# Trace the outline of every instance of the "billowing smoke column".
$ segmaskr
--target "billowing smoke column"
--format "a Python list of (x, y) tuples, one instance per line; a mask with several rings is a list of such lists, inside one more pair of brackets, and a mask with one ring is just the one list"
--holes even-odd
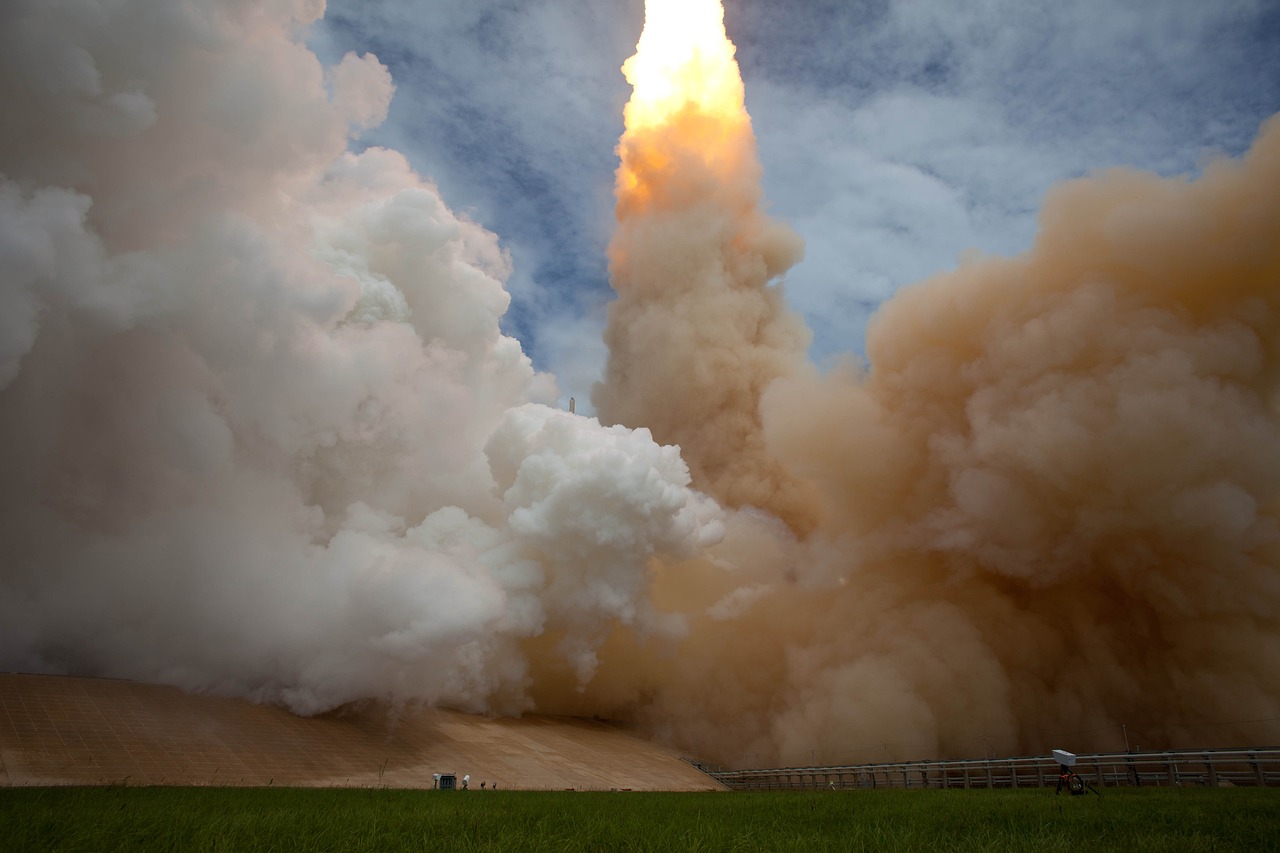
[(635, 86), (619, 151), (618, 230), (610, 255), (618, 299), (609, 318), (609, 372), (595, 399), (604, 418), (652, 425), (658, 438), (679, 443), (699, 485), (733, 507), (757, 507), (784, 519), (801, 540), (746, 509), (730, 519), (727, 538), (700, 559), (661, 568), (654, 601), (687, 617), (687, 634), (677, 648), (616, 635), (584, 700), (620, 711), (639, 704), (655, 728), (691, 747), (735, 762), (810, 762), (1046, 751), (1055, 742), (1122, 749), (1126, 732), (1140, 745), (1272, 742), (1280, 724), (1280, 266), (1280, 124), (1273, 120), (1244, 161), (1216, 163), (1195, 182), (1120, 171), (1065, 185), (1050, 195), (1036, 245), (1025, 257), (976, 261), (899, 294), (882, 309), (868, 333), (869, 372), (850, 366), (820, 378), (798, 359), (805, 337), (767, 282), (798, 255), (794, 238), (760, 214), (757, 163), (718, 3), (651, 3), (638, 51), (623, 69)]
[(366, 697), (515, 712), (528, 707), (525, 640), (555, 634), (555, 665), (588, 679), (598, 638), (613, 624), (645, 624), (648, 557), (692, 551), (719, 536), (718, 508), (688, 488), (689, 474), (675, 449), (658, 447), (644, 430), (611, 428), (536, 404), (556, 396), (553, 380), (535, 373), (517, 342), (499, 332), (508, 262), (492, 235), (456, 216), (398, 154), (377, 148), (348, 154), (348, 137), (383, 120), (393, 89), (388, 72), (373, 56), (349, 56), (327, 69), (296, 39), (322, 3), (11, 3), (0, 16), (0, 88), (5, 130), (0, 154), (0, 668), (132, 677), (277, 702), (307, 714)]
[(977, 261), (900, 294), (882, 309), (867, 338), (871, 373), (775, 385), (764, 398), (766, 433), (777, 454), (821, 489), (829, 520), (821, 535), (846, 583), (840, 604), (819, 617), (820, 634), (840, 637), (805, 649), (802, 667), (824, 673), (797, 686), (810, 723), (848, 721), (876, 711), (842, 712), (860, 694), (896, 717), (907, 731), (937, 732), (940, 749), (962, 750), (962, 734), (1002, 734), (1001, 748), (1041, 749), (1059, 733), (1082, 731), (1080, 741), (1114, 749), (1123, 745), (1121, 724), (1143, 745), (1274, 741), (1280, 726), (1280, 424), (1280, 120), (1272, 119), (1242, 162), (1216, 162), (1195, 182), (1119, 170), (1065, 185), (1052, 192), (1041, 214), (1042, 233), (1024, 257)]
[(603, 421), (650, 427), (658, 441), (678, 444), (699, 486), (730, 506), (753, 506), (769, 510), (800, 530), (811, 526), (814, 509), (802, 484), (786, 473), (765, 449), (757, 403), (770, 381), (804, 371), (809, 333), (771, 282), (799, 259), (803, 247), (798, 235), (761, 211), (760, 169), (733, 46), (726, 37), (720, 0), (649, 0), (637, 53), (622, 68), (635, 90), (625, 110), (626, 131), (617, 148), (622, 162), (617, 174), (617, 230), (609, 248), (611, 279), (619, 297), (610, 307), (606, 340), (610, 351), (605, 380), (595, 388), (594, 402)]
[(327, 69), (296, 38), (320, 3), (13, 3), (0, 14), (0, 556), (0, 667), (132, 677), (279, 703), (312, 714), (362, 697), (515, 713), (529, 708), (622, 716), (711, 759), (762, 764), (1103, 748), (1150, 746), (1276, 742), (1280, 709), (1280, 124), (1273, 120), (1244, 159), (1213, 164), (1194, 182), (1118, 171), (1061, 186), (1047, 199), (1037, 244), (1021, 258), (976, 260), (897, 295), (868, 331), (869, 366), (820, 375), (802, 358), (807, 336), (773, 283), (799, 255), (798, 239), (762, 213), (754, 141), (717, 2), (650, 2), (621, 143), (608, 372), (594, 399), (611, 427), (539, 404), (557, 393), (500, 327), (508, 262), (492, 234), (450, 213), (434, 188), (391, 151), (348, 152), (349, 139), (383, 119), (393, 87), (376, 58), (349, 56)]

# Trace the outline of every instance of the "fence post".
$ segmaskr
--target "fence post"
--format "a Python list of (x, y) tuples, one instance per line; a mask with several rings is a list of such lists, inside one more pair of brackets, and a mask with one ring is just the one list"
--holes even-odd
[(1105, 787), (1105, 778), (1103, 770), (1103, 766), (1099, 761), (1095, 765), (1096, 774), (1099, 788)]
[(1017, 789), (1018, 785), (1017, 767), (1015, 763), (1011, 761), (1010, 763), (1011, 777), (1011, 784), (1012, 788)]
[(1258, 760), (1256, 751), (1249, 751), (1250, 763), (1254, 771), (1256, 781), (1259, 786), (1265, 786), (1266, 782), (1263, 770)]
[(1210, 786), (1217, 787), (1217, 778), (1215, 768), (1213, 764), (1211, 753), (1204, 753), (1204, 759), (1206, 766)]

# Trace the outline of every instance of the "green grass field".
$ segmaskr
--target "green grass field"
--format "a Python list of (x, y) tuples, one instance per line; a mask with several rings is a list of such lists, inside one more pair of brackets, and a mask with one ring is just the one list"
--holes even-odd
[(1055, 850), (1091, 853), (1104, 850), (1207, 851), (1280, 849), (1280, 789), (1117, 789), (1083, 797), (1055, 796), (1051, 790), (987, 791), (874, 791), (798, 793), (643, 793), (443, 792), (388, 790), (174, 788), (0, 788), (0, 849), (19, 851), (199, 850), (538, 851), (730, 851)]

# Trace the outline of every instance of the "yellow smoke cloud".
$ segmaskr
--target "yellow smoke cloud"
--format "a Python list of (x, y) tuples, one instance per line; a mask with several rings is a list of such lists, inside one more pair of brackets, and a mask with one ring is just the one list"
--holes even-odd
[(626, 130), (619, 144), (617, 232), (609, 248), (611, 279), (619, 297), (611, 307), (606, 337), (611, 352), (604, 382), (595, 388), (594, 401), (603, 421), (650, 428), (659, 442), (678, 444), (700, 486), (728, 505), (765, 507), (800, 530), (812, 525), (813, 511), (804, 487), (784, 472), (764, 449), (757, 400), (769, 381), (804, 370), (809, 334), (772, 282), (800, 258), (803, 244), (790, 228), (769, 218), (762, 209), (755, 141), (743, 103), (743, 87), (718, 0), (659, 1), (647, 3), (645, 26), (636, 51), (622, 69), (635, 88), (625, 112)]
[[(605, 418), (652, 428), (659, 441), (680, 443), (697, 485), (739, 511), (723, 542), (692, 561), (654, 565), (654, 603), (686, 620), (682, 640), (661, 642), (619, 631), (602, 648), (599, 675), (578, 700), (557, 699), (561, 707), (641, 714), (663, 735), (716, 758), (743, 763), (838, 761), (1047, 751), (1065, 736), (1080, 749), (1122, 748), (1122, 724), (1141, 746), (1259, 743), (1280, 733), (1280, 386), (1280, 119), (1272, 119), (1243, 160), (1213, 163), (1196, 181), (1120, 170), (1062, 185), (1046, 199), (1037, 243), (1023, 256), (974, 260), (896, 295), (875, 317), (868, 334), (869, 370), (849, 366), (820, 377), (802, 358), (808, 335), (769, 283), (798, 258), (799, 240), (763, 213), (750, 123), (717, 91), (705, 102), (685, 88), (710, 79), (706, 57), (732, 57), (717, 15), (704, 42), (672, 24), (668, 4), (650, 3), (644, 38), (627, 69), (636, 89), (619, 149), (618, 230), (609, 253), (618, 299), (610, 314), (608, 372), (594, 399)], [(658, 20), (681, 36), (653, 62), (663, 86), (642, 73)]]

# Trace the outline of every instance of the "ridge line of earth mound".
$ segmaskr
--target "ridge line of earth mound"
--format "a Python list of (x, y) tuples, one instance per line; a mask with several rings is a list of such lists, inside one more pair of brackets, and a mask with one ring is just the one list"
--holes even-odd
[(81, 785), (86, 784), (432, 788), (434, 773), (470, 774), (472, 791), (495, 784), (502, 789), (647, 790), (725, 790), (720, 784), (681, 759), (677, 753), (605, 722), (555, 717), (491, 718), (438, 709), (394, 711), (370, 704), (305, 719), (279, 708), (236, 699), (189, 695), (171, 687), (117, 680), (0, 672), (0, 785)]

